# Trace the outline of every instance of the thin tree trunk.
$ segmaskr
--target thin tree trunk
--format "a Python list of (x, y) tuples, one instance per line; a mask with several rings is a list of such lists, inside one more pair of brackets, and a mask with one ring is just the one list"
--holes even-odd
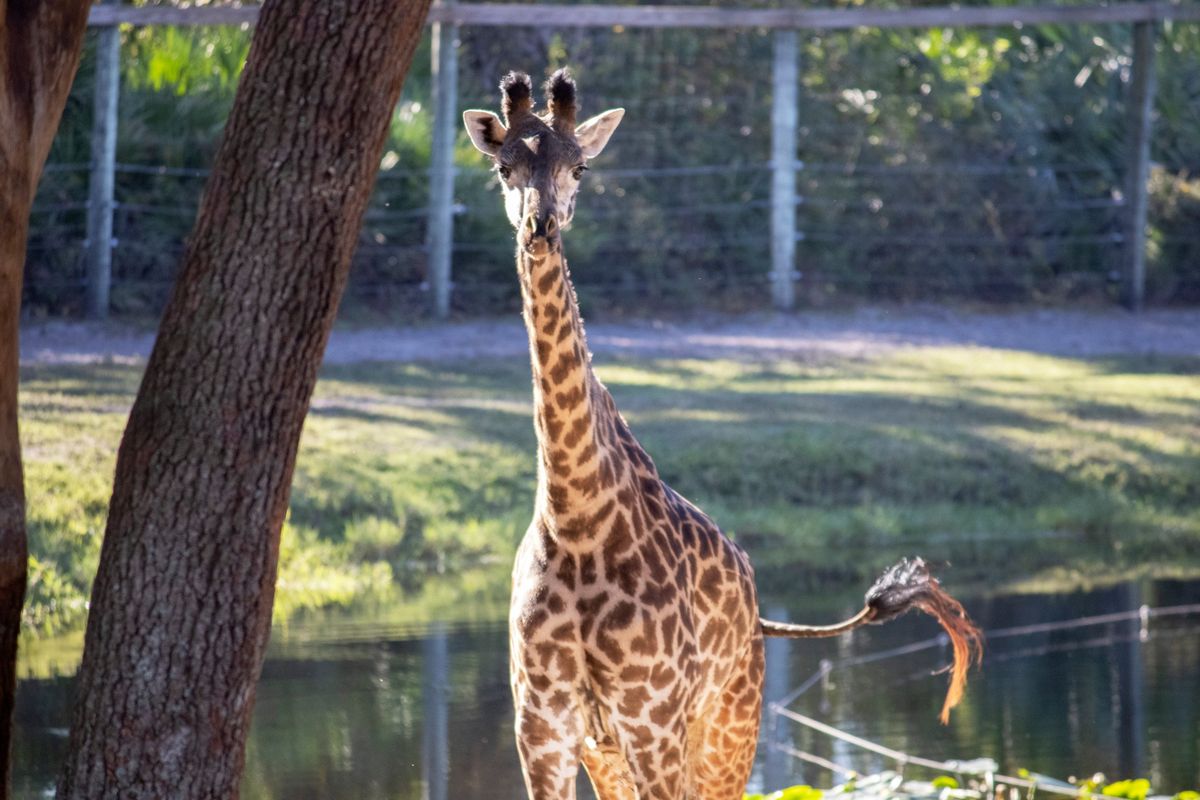
[(19, 324), (22, 281), (30, 210), (35, 190), (79, 63), (90, 2), (76, 0), (38, 3), (27, 0), (0, 0), (0, 799), (10, 796), (11, 721), (14, 703), (17, 644), (26, 585), (27, 555), (23, 477), (17, 418), (19, 369)]
[(244, 760), (244, 745), (269, 629), (279, 545), (299, 436), (398, 95), (423, 27), (430, 0), (267, 0), (261, 11), (247, 63), (176, 286), (166, 310), (119, 452), (105, 539), (93, 593), (67, 759), (58, 798), (236, 798)]

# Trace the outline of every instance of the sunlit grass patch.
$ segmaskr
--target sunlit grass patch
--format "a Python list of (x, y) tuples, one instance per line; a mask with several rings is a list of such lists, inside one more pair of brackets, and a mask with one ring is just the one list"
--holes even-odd
[[(872, 359), (742, 362), (730, 359), (600, 359), (597, 369), (669, 483), (707, 510), (749, 548), (764, 581), (772, 568), (784, 568), (791, 579), (862, 578), (900, 553), (916, 552), (980, 571), (1096, 570), (1200, 563), (1200, 359), (1072, 359), (968, 347), (901, 349)], [(530, 518), (536, 475), (528, 364), (518, 358), (475, 363), (342, 365), (324, 370), (303, 435), (280, 566), (278, 612), (360, 600), (403, 576), (509, 559)], [(23, 372), (22, 411), (32, 551), (37, 560), (28, 620), (44, 629), (77, 624), (97, 560), (118, 442), (141, 374), (134, 366), (36, 367)]]

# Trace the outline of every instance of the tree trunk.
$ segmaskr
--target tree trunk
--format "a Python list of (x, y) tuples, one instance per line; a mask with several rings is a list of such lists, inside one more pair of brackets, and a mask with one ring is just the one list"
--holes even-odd
[(423, 29), (430, 0), (267, 0), (261, 11), (247, 63), (181, 269), (120, 447), (105, 539), (93, 593), (67, 758), (58, 798), (236, 798), (255, 692), (269, 631), (279, 544), (300, 433), (400, 88)]
[(29, 214), (35, 191), (79, 62), (90, 2), (78, 0), (39, 3), (28, 0), (0, 0), (0, 798), (10, 797), (11, 720), (14, 702), (17, 644), (26, 583), (27, 561), (23, 478), (17, 418), (19, 369), (19, 318)]

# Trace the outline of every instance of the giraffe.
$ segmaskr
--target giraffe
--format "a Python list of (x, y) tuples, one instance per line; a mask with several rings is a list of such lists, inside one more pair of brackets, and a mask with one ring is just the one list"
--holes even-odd
[(573, 799), (578, 768), (584, 766), (601, 800), (728, 800), (741, 797), (752, 766), (762, 704), (763, 636), (831, 636), (917, 608), (933, 614), (952, 636), (956, 658), (942, 719), (961, 695), (968, 662), (978, 655), (979, 637), (960, 605), (942, 590), (919, 559), (892, 567), (870, 590), (862, 613), (831, 627), (791, 625), (759, 619), (754, 575), (749, 558), (707, 515), (664, 483), (594, 371), (561, 240), (589, 161), (600, 154), (625, 114), (623, 108), (609, 110), (576, 125), (576, 84), (564, 68), (545, 81), (546, 111), (536, 114), (529, 75), (512, 72), (502, 79), (502, 117), (484, 109), (464, 112), (464, 124), (474, 146), (493, 161), (517, 239), (516, 263), (530, 348), (538, 476), (534, 516), (515, 557), (509, 629), (516, 740), (528, 794), (535, 800)]

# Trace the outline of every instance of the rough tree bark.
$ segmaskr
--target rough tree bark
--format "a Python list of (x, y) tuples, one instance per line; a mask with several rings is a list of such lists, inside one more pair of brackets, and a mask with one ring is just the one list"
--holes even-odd
[(15, 662), (22, 607), (26, 588), (27, 552), (23, 479), (17, 419), (20, 302), (30, 207), (80, 59), (90, 0), (43, 2), (32, 0), (0, 0), (0, 798), (10, 797), (11, 721), (15, 687)]
[(236, 798), (246, 737), (269, 628), (280, 537), (301, 428), (375, 175), (392, 112), (423, 27), (430, 0), (268, 0), (262, 7), (247, 63), (188, 247), (118, 453), (114, 489), (87, 630), (67, 759), (58, 789), (61, 798)]

